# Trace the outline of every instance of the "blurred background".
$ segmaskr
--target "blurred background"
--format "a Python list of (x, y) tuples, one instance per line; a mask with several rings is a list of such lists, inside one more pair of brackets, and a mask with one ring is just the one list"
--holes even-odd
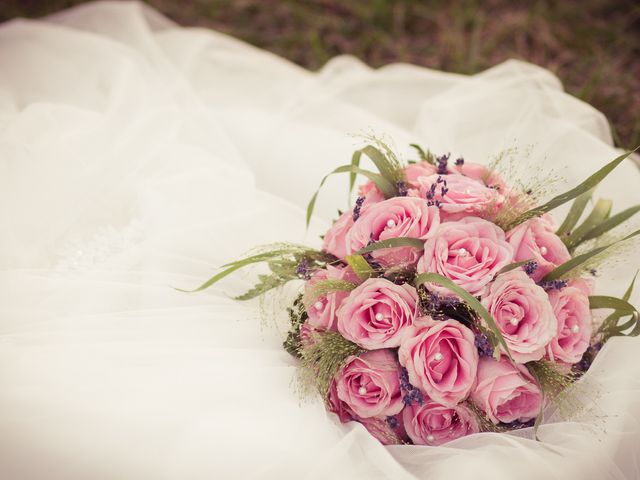
[[(588, 102), (606, 114), (611, 123), (616, 143), (624, 147), (634, 147), (640, 143), (640, 0), (578, 0), (550, 1), (489, 0), (485, 1), (351, 0), (145, 0), (148, 4), (182, 25), (207, 27), (226, 33), (273, 52), (309, 69), (318, 69), (331, 57), (340, 54), (352, 54), (374, 67), (393, 62), (408, 62), (436, 69), (467, 74), (476, 73), (509, 58), (523, 59), (547, 68), (560, 78), (568, 92)], [(39, 17), (87, 0), (0, 0), (0, 21), (18, 17)]]

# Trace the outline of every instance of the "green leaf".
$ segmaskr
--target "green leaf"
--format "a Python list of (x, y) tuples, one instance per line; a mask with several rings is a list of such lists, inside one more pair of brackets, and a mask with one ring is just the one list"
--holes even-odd
[(632, 150), (625, 153), (619, 156), (593, 174), (580, 184), (569, 191), (555, 197), (545, 204), (534, 208), (524, 213), (505, 228), (505, 230), (509, 230), (523, 222), (531, 218), (538, 217), (574, 199), (595, 187), (605, 178), (623, 161), (636, 150), (640, 147), (640, 145)]
[(513, 263), (507, 265), (497, 272), (496, 276), (514, 270), (523, 266), (533, 260), (529, 259), (531, 260), (526, 260)]
[(564, 221), (556, 233), (561, 238), (570, 233), (578, 222), (591, 198), (594, 190), (592, 189), (578, 196), (574, 201)]
[(430, 164), (435, 165), (436, 161), (434, 155), (429, 151), (425, 152), (420, 145), (416, 144), (411, 144), (409, 145), (415, 149), (416, 149), (421, 160)]
[(595, 227), (603, 223), (609, 216), (612, 208), (613, 202), (607, 199), (599, 199), (590, 214), (581, 225), (572, 232), (569, 237), (564, 239), (567, 248), (571, 250), (575, 248), (578, 244), (582, 242), (585, 235)]
[[(356, 150), (352, 155), (351, 165), (359, 169), (360, 164), (360, 160), (362, 155), (362, 150)], [(349, 196), (353, 190), (355, 183), (356, 175), (357, 175), (355, 171), (351, 171), (349, 175)]]
[[(615, 310), (614, 314), (606, 319), (598, 330), (605, 335), (604, 341), (612, 336), (638, 336), (640, 333), (640, 315), (636, 308), (627, 301), (627, 300), (609, 296), (589, 296), (590, 309), (611, 309)], [(618, 325), (618, 319), (628, 315), (632, 317), (622, 325)], [(631, 332), (624, 334), (628, 329), (632, 328)], [(630, 288), (631, 290), (635, 281), (635, 277)]]
[(282, 277), (274, 274), (275, 275), (258, 275), (259, 282), (248, 291), (241, 295), (234, 297), (235, 300), (244, 301), (250, 300), (259, 296), (292, 280), (297, 278), (297, 276)]
[(560, 265), (545, 276), (543, 280), (547, 281), (560, 279), (566, 276), (568, 273), (584, 264), (592, 258), (621, 243), (634, 237), (640, 233), (640, 230), (636, 230), (622, 239), (605, 246), (600, 247), (572, 258), (572, 259)]
[(338, 279), (326, 279), (315, 282), (307, 288), (307, 290), (304, 295), (306, 304), (311, 304), (319, 298), (331, 293), (339, 291), (350, 291), (356, 288), (358, 284)]
[(391, 161), (377, 148), (371, 145), (368, 145), (360, 150), (371, 159), (381, 175), (395, 187), (396, 183), (403, 179), (403, 173), (399, 165), (395, 162)]
[(419, 249), (424, 248), (425, 241), (419, 238), (405, 237), (397, 237), (372, 243), (356, 252), (357, 255), (361, 255), (381, 249), (401, 247), (413, 247)]
[(335, 169), (324, 177), (320, 183), (319, 187), (313, 195), (307, 207), (306, 222), (308, 228), (319, 192), (329, 176), (340, 173), (347, 173), (360, 174), (368, 178), (376, 184), (386, 198), (392, 198), (396, 193), (396, 186), (385, 179), (382, 175), (366, 170), (360, 168), (354, 165), (344, 165)]
[(369, 264), (363, 256), (355, 254), (346, 257), (345, 259), (356, 275), (363, 281), (367, 279), (375, 276), (375, 271)]
[(624, 222), (640, 211), (640, 204), (625, 210), (605, 220), (591, 229), (583, 235), (581, 242), (587, 241), (601, 236)]
[(499, 355), (498, 346), (502, 346), (508, 357), (513, 361), (510, 351), (497, 324), (491, 315), (479, 301), (472, 295), (449, 279), (441, 275), (434, 273), (422, 273), (417, 276), (415, 280), (415, 286), (417, 287), (424, 283), (434, 283), (442, 286), (446, 288), (457, 295), (483, 319), (494, 336), (494, 345), (495, 354)]
[(188, 290), (176, 288), (176, 290), (183, 292), (192, 293), (198, 292), (206, 289), (236, 271), (246, 266), (263, 262), (278, 263), (283, 263), (286, 261), (291, 261), (292, 258), (307, 257), (316, 261), (328, 260), (330, 256), (322, 252), (302, 246), (293, 244), (277, 244), (279, 248), (254, 255), (226, 264), (222, 266), (223, 270), (212, 277), (197, 288), (193, 290)]

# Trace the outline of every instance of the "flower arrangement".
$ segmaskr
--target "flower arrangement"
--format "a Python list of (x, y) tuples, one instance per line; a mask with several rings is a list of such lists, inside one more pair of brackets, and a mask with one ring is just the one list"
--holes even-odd
[[(255, 254), (232, 263), (196, 290), (202, 290), (246, 265), (266, 263), (269, 273), (260, 275), (257, 285), (238, 299), (249, 300), (291, 281), (302, 281), (299, 295), (289, 309), (290, 329), (283, 347), (300, 360), (300, 380), (304, 391), (317, 391), (341, 422), (357, 421), (384, 444), (438, 445), (480, 431), (503, 432), (526, 427), (537, 427), (548, 404), (567, 402), (577, 379), (587, 370), (604, 343), (613, 336), (640, 334), (639, 312), (629, 303), (634, 281), (621, 298), (594, 295), (595, 267), (620, 244), (639, 234), (640, 230), (614, 238), (610, 232), (640, 210), (637, 206), (612, 215), (610, 200), (597, 200), (589, 214), (585, 213), (597, 185), (632, 152), (619, 156), (572, 189), (542, 204), (534, 188), (511, 185), (495, 164), (485, 166), (431, 153), (414, 144), (419, 159), (404, 166), (386, 144), (377, 141), (355, 152), (352, 161), (329, 174), (348, 173), (351, 192), (357, 175), (368, 177), (351, 209), (341, 214), (324, 236), (321, 250), (290, 244), (269, 245)], [(573, 200), (567, 218), (557, 229), (548, 212)], [(369, 157), (378, 172), (360, 168), (362, 155)], [(598, 323), (591, 313), (600, 308), (612, 312)], [(309, 224), (319, 192), (314, 193), (306, 213)]]

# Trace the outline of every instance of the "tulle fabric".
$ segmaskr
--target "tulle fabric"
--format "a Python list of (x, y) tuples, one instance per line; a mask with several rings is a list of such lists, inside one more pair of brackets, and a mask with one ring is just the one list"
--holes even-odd
[[(515, 163), (529, 176), (551, 167), (571, 186), (616, 156), (606, 120), (596, 110), (563, 93), (559, 81), (544, 69), (512, 60), (471, 78), (405, 65), (391, 65), (374, 71), (351, 57), (336, 57), (316, 74), (214, 31), (178, 27), (141, 3), (115, 2), (85, 5), (39, 21), (16, 20), (0, 26), (0, 464), (4, 479), (198, 479), (213, 478), (574, 479), (640, 479), (640, 345), (637, 339), (614, 339), (607, 345), (584, 380), (592, 394), (589, 411), (569, 422), (553, 416), (539, 431), (540, 443), (532, 439), (530, 430), (514, 435), (478, 434), (438, 447), (382, 446), (358, 424), (340, 425), (318, 401), (300, 402), (294, 388), (295, 363), (280, 347), (285, 327), (284, 299), (262, 308), (271, 318), (261, 322), (258, 302), (237, 303), (231, 297), (249, 288), (254, 275), (241, 273), (200, 294), (185, 294), (171, 287), (193, 288), (220, 266), (258, 244), (285, 240), (319, 246), (318, 236), (346, 203), (346, 177), (328, 181), (309, 232), (304, 229), (304, 206), (324, 173), (348, 161), (362, 134), (384, 134), (406, 158), (411, 141), (481, 163), (513, 147)], [(599, 189), (621, 209), (637, 202), (638, 171), (628, 160)], [(638, 260), (627, 250), (628, 259), (609, 265), (597, 281), (599, 292), (621, 295), (631, 278)]]

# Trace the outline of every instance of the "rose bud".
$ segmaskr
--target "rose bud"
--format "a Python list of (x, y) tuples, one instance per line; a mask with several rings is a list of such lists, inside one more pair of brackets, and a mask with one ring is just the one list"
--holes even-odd
[(429, 445), (436, 446), (479, 431), (479, 426), (475, 414), (462, 404), (449, 407), (441, 405), (436, 402), (429, 400), (420, 405), (407, 406), (403, 411), (403, 418), (406, 432), (415, 445)]
[(411, 326), (416, 315), (418, 298), (416, 289), (409, 284), (397, 285), (383, 278), (370, 278), (350, 292), (349, 296), (345, 299), (337, 313), (337, 323), (338, 331), (347, 339), (368, 350), (396, 347), (400, 345), (402, 337)]
[(481, 302), (494, 319), (508, 347), (513, 359), (520, 364), (540, 359), (544, 356), (545, 348), (556, 334), (557, 324), (547, 293), (539, 286), (522, 270), (513, 270), (498, 276), (490, 286), (487, 295), (482, 298)]
[(515, 421), (526, 422), (536, 417), (539, 413), (542, 400), (542, 393), (531, 375), (523, 365), (512, 365), (505, 356), (501, 361), (497, 361), (489, 357), (484, 357), (480, 359), (478, 368), (477, 383), (471, 397), (474, 403), (485, 412), (489, 419), (494, 423), (510, 423)]
[[(432, 272), (445, 276), (474, 296), (481, 295), (486, 289), (487, 285), (500, 269), (512, 262), (513, 248), (506, 242), (504, 232), (492, 222), (475, 217), (467, 217), (458, 221), (441, 224), (425, 243), (424, 255), (417, 264), (417, 273)], [(451, 294), (446, 288), (435, 285), (431, 288), (440, 293)]]
[(407, 369), (410, 383), (427, 394), (429, 398), (445, 406), (453, 406), (466, 398), (472, 389), (475, 380), (479, 356), (475, 343), (475, 337), (472, 331), (461, 323), (454, 320), (435, 321), (429, 317), (421, 317), (416, 321), (415, 334), (404, 339), (400, 347), (398, 354), (401, 365)]
[(354, 224), (352, 211), (346, 211), (336, 220), (324, 236), (322, 250), (342, 259), (346, 258), (346, 236)]
[(360, 418), (367, 418), (379, 416), (393, 416), (400, 412), (403, 407), (400, 386), (400, 368), (395, 354), (392, 350), (384, 349), (385, 350), (368, 351), (359, 356), (350, 356), (335, 377), (337, 396), (346, 406)]

